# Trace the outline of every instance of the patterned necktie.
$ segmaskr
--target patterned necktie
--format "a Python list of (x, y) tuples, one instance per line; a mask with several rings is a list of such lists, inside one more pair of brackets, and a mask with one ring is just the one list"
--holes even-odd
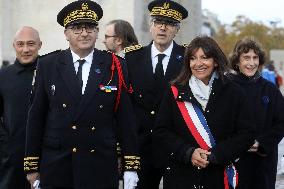
[(156, 80), (159, 85), (163, 83), (162, 82), (164, 78), (164, 73), (162, 61), (166, 55), (164, 54), (158, 54), (158, 62), (155, 69), (155, 73), (154, 75)]
[(83, 85), (82, 74), (82, 67), (86, 60), (84, 59), (80, 59), (79, 61), (78, 59), (79, 65), (77, 73), (77, 76), (80, 88), (81, 90)]

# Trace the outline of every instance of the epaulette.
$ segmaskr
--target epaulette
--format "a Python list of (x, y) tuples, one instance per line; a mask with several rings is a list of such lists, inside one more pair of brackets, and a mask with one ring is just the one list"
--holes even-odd
[(185, 44), (180, 45), (183, 46), (185, 48), (187, 48), (189, 44), (183, 43)]
[(142, 48), (143, 46), (140, 44), (136, 45), (135, 45), (127, 47), (124, 48), (124, 53), (126, 53), (138, 50)]
[(41, 58), (49, 55), (58, 53), (62, 51), (61, 48), (60, 50), (56, 50), (40, 56), (38, 57)]

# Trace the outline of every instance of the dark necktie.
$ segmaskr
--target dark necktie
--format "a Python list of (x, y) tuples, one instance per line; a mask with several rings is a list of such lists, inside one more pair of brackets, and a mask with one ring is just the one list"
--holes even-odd
[(164, 73), (162, 61), (166, 55), (164, 54), (158, 54), (158, 62), (155, 69), (155, 74), (154, 74), (158, 85), (161, 85), (164, 77)]
[(84, 59), (80, 59), (79, 61), (78, 59), (79, 65), (77, 73), (77, 76), (80, 88), (81, 90), (83, 85), (82, 74), (82, 67), (86, 60)]

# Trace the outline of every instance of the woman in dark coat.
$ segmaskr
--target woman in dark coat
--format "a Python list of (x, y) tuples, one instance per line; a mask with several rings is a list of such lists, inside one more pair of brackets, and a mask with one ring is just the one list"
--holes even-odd
[(255, 123), (256, 129), (256, 135), (255, 142), (244, 156), (240, 158), (240, 160), (237, 165), (240, 175), (240, 189), (274, 189), (275, 185), (277, 168), (278, 144), (283, 137), (284, 121), (284, 106), (283, 97), (280, 92), (274, 84), (262, 78), (259, 72), (259, 67), (265, 63), (265, 54), (261, 47), (261, 45), (252, 38), (248, 37), (237, 42), (233, 51), (230, 57), (230, 61), (232, 68), (236, 71), (237, 75), (232, 75), (232, 78), (246, 91), (246, 95), (248, 98), (248, 110), (251, 120)]
[(164, 177), (164, 189), (188, 189), (193, 188), (216, 189), (227, 189), (232, 186), (234, 189), (238, 181), (235, 169), (232, 163), (253, 143), (253, 130), (251, 126), (243, 115), (245, 112), (245, 95), (239, 86), (228, 80), (224, 75), (227, 64), (227, 60), (224, 54), (216, 42), (212, 39), (208, 37), (196, 37), (189, 45), (186, 50), (183, 70), (165, 95), (157, 119), (153, 137), (155, 147), (155, 153), (164, 153), (158, 157), (168, 158), (168, 165)]

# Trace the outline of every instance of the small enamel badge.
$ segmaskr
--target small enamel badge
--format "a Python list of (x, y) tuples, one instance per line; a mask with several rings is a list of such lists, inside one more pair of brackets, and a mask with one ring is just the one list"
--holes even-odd
[(101, 85), (100, 86), (100, 90), (107, 92), (110, 92), (118, 90), (117, 89), (117, 87), (115, 86)]

